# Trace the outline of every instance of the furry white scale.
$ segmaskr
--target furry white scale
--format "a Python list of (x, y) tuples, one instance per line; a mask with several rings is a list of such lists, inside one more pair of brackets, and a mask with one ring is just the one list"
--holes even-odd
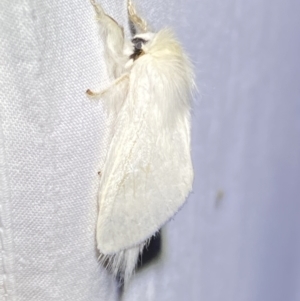
[(88, 95), (94, 98), (102, 98), (108, 111), (114, 114), (115, 119), (112, 130), (112, 139), (101, 175), (101, 181), (99, 191), (99, 212), (97, 226), (97, 246), (101, 254), (100, 258), (113, 273), (123, 278), (125, 286), (134, 271), (139, 255), (146, 243), (182, 206), (192, 188), (193, 172), (190, 150), (190, 122), (191, 96), (194, 85), (194, 75), (191, 63), (170, 29), (164, 29), (156, 33), (144, 32), (147, 28), (146, 22), (138, 16), (132, 3), (128, 1), (128, 11), (130, 20), (139, 32), (130, 40), (125, 39), (123, 28), (102, 10), (101, 6), (91, 1), (95, 8), (105, 45), (107, 69), (114, 80), (108, 88), (100, 92), (87, 91)]

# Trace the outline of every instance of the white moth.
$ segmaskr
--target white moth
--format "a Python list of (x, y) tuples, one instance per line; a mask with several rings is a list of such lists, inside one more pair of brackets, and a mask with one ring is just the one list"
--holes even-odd
[(132, 275), (140, 253), (148, 240), (180, 209), (192, 188), (193, 172), (190, 151), (190, 122), (191, 94), (194, 87), (194, 74), (189, 60), (170, 29), (164, 29), (155, 33), (149, 32), (145, 21), (137, 15), (132, 3), (128, 0), (128, 11), (130, 20), (138, 32), (132, 39), (126, 40), (123, 29), (115, 20), (106, 14), (101, 7), (91, 0), (96, 12), (105, 46), (107, 69), (113, 81), (108, 88), (100, 92), (87, 91), (88, 95), (95, 98), (104, 98), (107, 109), (115, 115), (112, 131), (113, 135), (101, 174), (101, 180), (99, 192), (99, 210), (97, 226), (97, 246), (101, 254), (100, 258), (111, 269), (114, 274), (123, 277), (125, 284)]

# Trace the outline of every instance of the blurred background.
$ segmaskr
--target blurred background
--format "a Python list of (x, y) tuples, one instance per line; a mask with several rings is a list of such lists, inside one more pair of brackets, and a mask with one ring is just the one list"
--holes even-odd
[[(234, 0), (136, 0), (137, 8), (156, 30), (168, 25), (173, 28), (194, 63), (197, 79), (198, 92), (195, 96), (192, 118), (192, 153), (195, 171), (194, 188), (185, 207), (161, 230), (161, 238), (154, 246), (154, 257), (139, 269), (127, 290), (122, 292), (115, 281), (98, 263), (95, 247), (95, 225), (97, 214), (97, 200), (98, 172), (107, 148), (107, 118), (100, 103), (89, 102), (84, 93), (87, 88), (99, 87), (107, 81), (101, 43), (92, 7), (88, 1), (40, 1), (36, 0), (14, 1), (5, 0), (0, 3), (1, 14), (0, 21), (0, 222), (1, 251), (0, 274), (0, 300), (67, 300), (182, 301), (300, 301), (300, 239), (299, 235), (300, 179), (300, 2), (295, 0)], [(128, 30), (125, 0), (102, 0), (103, 8)]]

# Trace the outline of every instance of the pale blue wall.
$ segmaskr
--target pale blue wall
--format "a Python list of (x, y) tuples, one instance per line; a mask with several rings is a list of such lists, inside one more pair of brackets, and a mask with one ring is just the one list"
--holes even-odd
[[(156, 264), (139, 274), (126, 300), (137, 300), (151, 291), (153, 297), (146, 297), (142, 300), (237, 301), (300, 301), (300, 251), (299, 247), (300, 203), (300, 2), (291, 0), (284, 1), (238, 0), (189, 0), (173, 1), (169, 0), (162, 4), (158, 1), (143, 3), (157, 28), (166, 22), (173, 25), (195, 63), (199, 92), (193, 112), (193, 156), (196, 175), (194, 186), (194, 193), (190, 196), (188, 204), (167, 227), (165, 233), (165, 256)], [(217, 196), (222, 190), (223, 198), (219, 201)]]

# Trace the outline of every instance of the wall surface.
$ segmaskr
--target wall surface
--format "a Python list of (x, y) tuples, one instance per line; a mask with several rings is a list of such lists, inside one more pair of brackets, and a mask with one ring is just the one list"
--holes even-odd
[[(98, 263), (95, 247), (95, 225), (97, 209), (97, 172), (102, 163), (107, 145), (106, 134), (106, 117), (100, 104), (88, 101), (83, 91), (106, 83), (106, 78), (101, 43), (92, 8), (88, 1), (43, 1), (35, 0), (13, 1), (5, 0), (0, 2), (0, 175), (0, 301), (100, 300), (107, 301), (182, 301), (295, 301), (300, 300), (300, 244), (299, 239), (300, 185), (300, 35), (299, 2), (294, 0), (281, 1), (241, 0), (170, 0), (136, 1), (139, 9), (156, 30), (166, 25), (173, 27), (195, 64), (198, 90), (193, 110), (192, 151), (195, 170), (194, 190), (186, 205), (162, 231), (162, 248), (158, 258), (138, 271), (125, 293), (120, 294), (114, 281)], [(125, 3), (120, 0), (106, 0), (101, 2), (106, 10), (127, 29)]]
[(300, 59), (300, 21), (299, 17), (300, 5), (298, 1), (260, 1), (207, 0), (155, 1), (142, 1), (138, 2), (152, 19), (157, 29), (166, 23), (175, 28), (196, 66), (199, 94), (194, 105), (193, 122), (193, 156), (196, 175), (193, 192), (184, 208), (166, 227), (163, 238), (163, 254), (159, 261), (138, 274), (124, 300), (129, 301), (135, 300), (250, 301), (300, 301), (300, 259), (299, 255), (300, 203)]

